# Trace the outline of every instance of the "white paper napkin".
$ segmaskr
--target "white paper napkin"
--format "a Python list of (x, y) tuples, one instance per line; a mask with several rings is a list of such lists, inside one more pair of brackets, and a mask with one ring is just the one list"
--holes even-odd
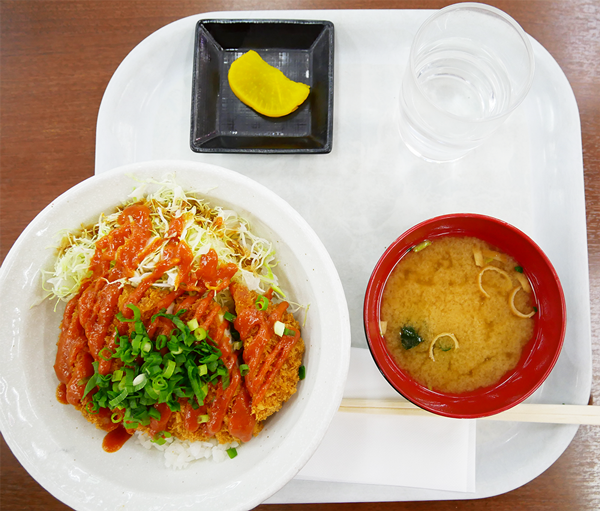
[[(451, 419), (442, 417), (420, 417), (382, 414), (383, 415), (338, 412), (317, 451), (296, 477), (300, 479), (354, 483), (389, 485), (466, 492), (475, 492), (475, 451), (476, 429), (474, 420)], [(389, 398), (402, 399), (383, 377), (374, 363), (368, 349), (352, 348), (350, 367), (344, 394), (345, 398)]]

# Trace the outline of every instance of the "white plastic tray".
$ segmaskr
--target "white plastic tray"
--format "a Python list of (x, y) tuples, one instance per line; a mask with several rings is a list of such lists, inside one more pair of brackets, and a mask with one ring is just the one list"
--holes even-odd
[[(304, 216), (324, 242), (338, 268), (348, 300), (352, 327), (352, 346), (366, 347), (362, 324), (362, 299), (370, 273), (385, 247), (410, 226), (429, 217), (452, 212), (474, 212), (492, 215), (514, 224), (535, 239), (555, 265), (565, 291), (569, 322), (563, 352), (552, 374), (530, 400), (535, 402), (587, 404), (591, 387), (591, 347), (587, 247), (581, 136), (578, 110), (571, 87), (553, 57), (535, 40), (536, 75), (530, 95), (502, 128), (489, 141), (461, 161), (451, 164), (428, 164), (413, 156), (400, 141), (395, 122), (399, 85), (413, 35), (432, 10), (340, 11), (269, 11), (209, 13), (186, 18), (162, 28), (140, 43), (124, 60), (109, 83), (100, 108), (97, 127), (96, 174), (123, 164), (156, 159), (182, 159), (208, 162), (236, 170), (273, 189)], [(335, 24), (335, 94), (333, 151), (323, 155), (280, 155), (194, 154), (189, 146), (191, 83), (195, 23), (203, 18), (323, 19)], [(480, 498), (503, 493), (525, 484), (546, 470), (564, 451), (577, 431), (577, 426), (510, 423), (479, 421), (477, 427), (476, 493), (466, 493), (383, 486), (294, 480), (266, 502), (277, 503), (423, 500)], [(398, 453), (398, 463), (411, 463)]]

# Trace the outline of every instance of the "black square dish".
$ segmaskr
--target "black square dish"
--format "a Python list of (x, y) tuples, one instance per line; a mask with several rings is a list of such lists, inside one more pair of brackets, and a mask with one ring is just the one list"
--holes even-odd
[[(329, 153), (332, 147), (334, 31), (332, 22), (305, 20), (217, 20), (200, 20), (196, 26), (192, 95), (191, 130), (190, 148), (195, 152), (288, 153)], [(279, 118), (263, 116), (241, 102), (230, 89), (227, 76), (230, 64), (248, 50), (255, 50), (268, 63), (279, 69), (290, 79), (308, 84), (311, 88), (308, 98), (295, 112)]]

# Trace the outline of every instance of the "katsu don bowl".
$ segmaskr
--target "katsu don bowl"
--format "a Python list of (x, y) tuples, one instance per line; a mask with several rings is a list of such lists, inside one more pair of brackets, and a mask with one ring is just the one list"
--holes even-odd
[(350, 329), (346, 299), (337, 272), (325, 248), (307, 223), (282, 198), (245, 176), (217, 166), (190, 162), (158, 161), (125, 166), (91, 178), (70, 189), (45, 208), (23, 232), (0, 267), (2, 346), (5, 355), (0, 362), (0, 427), (9, 447), (26, 470), (51, 494), (76, 510), (102, 510), (120, 507), (134, 510), (171, 509), (244, 510), (262, 503), (292, 479), (316, 450), (340, 404), (349, 363)]
[(378, 367), (388, 381), (398, 392), (418, 406), (436, 414), (456, 418), (473, 418), (490, 416), (508, 409), (530, 396), (550, 374), (561, 352), (566, 328), (566, 307), (561, 283), (550, 261), (534, 241), (515, 227), (495, 218), (474, 214), (453, 214), (433, 218), (416, 225), (397, 238), (379, 259), (368, 284), (364, 304), (364, 325), (370, 350)]

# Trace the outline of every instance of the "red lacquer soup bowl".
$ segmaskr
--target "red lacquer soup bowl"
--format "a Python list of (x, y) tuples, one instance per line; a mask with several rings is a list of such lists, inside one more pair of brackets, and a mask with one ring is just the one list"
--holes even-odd
[[(402, 234), (384, 253), (376, 265), (368, 284), (364, 304), (364, 326), (369, 347), (376, 364), (389, 383), (404, 397), (425, 410), (444, 416), (458, 418), (473, 418), (489, 416), (506, 410), (523, 401), (541, 385), (551, 372), (560, 354), (566, 329), (566, 308), (563, 290), (557, 274), (548, 258), (534, 241), (512, 225), (491, 217), (474, 214), (453, 214), (438, 217), (422, 222)], [(446, 236), (465, 236), (479, 238), (515, 259), (523, 268), (532, 288), (533, 297), (537, 310), (533, 336), (524, 347), (518, 364), (493, 385), (460, 394), (452, 394), (429, 389), (416, 381), (396, 363), (380, 330), (380, 314), (383, 292), (389, 275), (408, 251), (426, 240), (432, 241)]]

